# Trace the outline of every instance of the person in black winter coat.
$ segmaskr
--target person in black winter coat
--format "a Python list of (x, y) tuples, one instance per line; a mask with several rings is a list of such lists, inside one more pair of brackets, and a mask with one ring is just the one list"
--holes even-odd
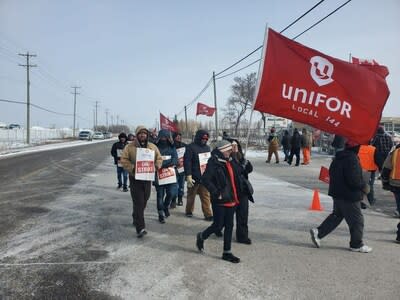
[(383, 165), (386, 158), (390, 152), (393, 146), (393, 141), (391, 136), (385, 132), (383, 127), (381, 126), (377, 128), (377, 133), (374, 138), (372, 142), (372, 146), (376, 147), (376, 155), (375, 159), (378, 166), (380, 172), (382, 171)]
[(295, 166), (299, 166), (300, 160), (301, 139), (301, 137), (297, 128), (295, 128), (293, 134), (293, 135), (290, 141), (291, 150), (290, 151), (290, 155), (287, 161), (287, 162), (290, 166), (292, 163), (293, 157), (296, 156), (296, 162)]
[(210, 156), (210, 148), (207, 144), (209, 137), (208, 132), (200, 129), (196, 132), (194, 140), (191, 144), (187, 145), (184, 157), (184, 169), (186, 177), (187, 187), (186, 217), (193, 217), (194, 204), (196, 195), (199, 194), (202, 206), (202, 210), (206, 221), (212, 221), (213, 218), (211, 209), (210, 196), (208, 191), (201, 182), (201, 177), (205, 170), (207, 165), (208, 159)]
[(127, 143), (127, 138), (126, 134), (124, 132), (120, 133), (118, 137), (119, 141), (113, 144), (112, 148), (111, 149), (111, 155), (112, 155), (114, 159), (114, 163), (117, 167), (117, 176), (118, 184), (117, 189), (119, 189), (123, 186), (123, 191), (126, 192), (128, 191), (127, 187), (127, 183), (128, 173), (122, 166), (120, 160), (122, 152), (125, 147)]
[(288, 160), (290, 153), (291, 146), (290, 145), (291, 136), (289, 134), (288, 130), (286, 130), (285, 129), (284, 134), (281, 140), (281, 144), (283, 148), (283, 150), (285, 157), (284, 161), (288, 161)]
[[(239, 202), (238, 206), (236, 208), (236, 242), (250, 245), (252, 242), (249, 237), (248, 230), (249, 200), (254, 203), (254, 200), (250, 191), (246, 190), (244, 182), (241, 182), (241, 188), (238, 192)], [(241, 173), (241, 180), (248, 180), (248, 174), (253, 171), (253, 167), (249, 160), (245, 158), (240, 144), (238, 140), (231, 139), (232, 145), (232, 152), (231, 154), (232, 162)]]
[(363, 243), (363, 238), (364, 220), (361, 209), (361, 201), (363, 197), (368, 191), (368, 186), (364, 181), (362, 175), (362, 171), (357, 154), (360, 146), (350, 141), (346, 141), (345, 150), (337, 152), (329, 168), (330, 181), (328, 194), (333, 198), (333, 211), (323, 222), (318, 228), (314, 228), (310, 230), (311, 238), (316, 247), (320, 248), (320, 240), (331, 232), (345, 219), (350, 231), (350, 250), (356, 252), (367, 253), (372, 251), (372, 248)]
[(185, 153), (187, 144), (183, 143), (181, 139), (182, 137), (181, 133), (177, 132), (174, 132), (173, 135), (174, 145), (177, 151), (178, 157), (177, 171), (178, 171), (177, 175), (178, 191), (177, 198), (178, 196), (178, 201), (176, 204), (176, 197), (173, 198), (171, 204), (171, 208), (175, 208), (177, 206), (175, 205), (182, 206), (183, 204), (184, 189), (185, 181), (185, 177), (183, 156), (180, 156), (180, 153)]
[(226, 260), (233, 263), (237, 263), (241, 260), (232, 254), (231, 249), (231, 243), (233, 227), (233, 218), (236, 206), (238, 205), (239, 199), (238, 194), (241, 188), (240, 177), (240, 172), (230, 160), (230, 155), (232, 150), (232, 146), (230, 142), (226, 140), (221, 140), (216, 143), (216, 148), (213, 150), (205, 171), (202, 177), (202, 181), (204, 185), (210, 193), (213, 206), (214, 217), (212, 225), (203, 231), (197, 234), (196, 245), (199, 251), (204, 251), (204, 242), (211, 234), (221, 232), (222, 228), (225, 227), (224, 234), (224, 242), (222, 259)]

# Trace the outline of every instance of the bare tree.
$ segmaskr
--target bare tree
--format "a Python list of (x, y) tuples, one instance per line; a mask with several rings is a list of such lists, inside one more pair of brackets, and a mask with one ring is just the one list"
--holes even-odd
[(232, 96), (228, 100), (226, 112), (230, 119), (234, 119), (234, 125), (235, 135), (239, 134), (238, 133), (238, 129), (240, 122), (242, 118), (245, 114), (248, 109), (252, 107), (252, 103), (254, 99), (254, 96), (256, 84), (256, 72), (245, 75), (245, 77), (235, 77), (234, 80), (235, 83), (231, 86)]

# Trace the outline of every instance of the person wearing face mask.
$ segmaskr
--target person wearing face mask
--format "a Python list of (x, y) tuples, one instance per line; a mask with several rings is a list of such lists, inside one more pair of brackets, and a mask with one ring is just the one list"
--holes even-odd
[(212, 221), (213, 217), (211, 209), (210, 196), (208, 191), (201, 182), (201, 177), (205, 170), (210, 156), (210, 148), (207, 144), (209, 137), (208, 132), (200, 129), (196, 132), (195, 137), (193, 142), (187, 146), (184, 156), (184, 169), (186, 177), (187, 187), (186, 217), (192, 217), (193, 214), (195, 198), (198, 193), (200, 197), (205, 221)]
[(202, 177), (202, 181), (204, 185), (210, 193), (213, 206), (214, 218), (213, 222), (208, 228), (203, 231), (198, 233), (196, 239), (196, 246), (200, 252), (204, 251), (204, 242), (211, 234), (220, 232), (224, 227), (224, 238), (222, 259), (234, 263), (239, 263), (240, 259), (232, 254), (231, 249), (231, 245), (233, 226), (234, 213), (236, 208), (239, 203), (240, 181), (240, 171), (232, 161), (230, 157), (232, 150), (232, 146), (230, 142), (226, 140), (221, 140), (216, 143), (215, 149), (213, 150), (205, 171)]
[(310, 229), (311, 240), (318, 249), (322, 239), (336, 228), (344, 218), (348, 225), (350, 233), (350, 250), (354, 252), (367, 253), (371, 252), (372, 248), (363, 243), (364, 220), (361, 208), (361, 201), (363, 198), (363, 194), (368, 194), (368, 186), (363, 179), (361, 166), (357, 154), (361, 146), (347, 139), (344, 151), (336, 152), (335, 156), (329, 168), (329, 174), (330, 178), (328, 194), (333, 198), (333, 211), (322, 223), (319, 227)]
[(148, 141), (148, 130), (143, 126), (138, 126), (136, 129), (136, 140), (129, 144), (125, 147), (121, 156), (121, 162), (125, 170), (129, 172), (131, 198), (133, 203), (133, 210), (132, 214), (133, 220), (133, 225), (136, 227), (137, 237), (141, 238), (148, 232), (145, 230), (144, 211), (151, 192), (151, 180), (139, 180), (135, 179), (137, 155), (138, 148), (144, 148), (149, 149), (149, 153), (154, 153), (154, 166), (155, 170), (160, 169), (162, 164), (162, 158), (159, 150), (156, 145)]

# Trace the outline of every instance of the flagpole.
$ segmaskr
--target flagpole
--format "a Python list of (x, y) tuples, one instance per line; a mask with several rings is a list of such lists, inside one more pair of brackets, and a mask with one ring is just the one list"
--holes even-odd
[(250, 116), (249, 126), (246, 141), (244, 155), (245, 156), (247, 152), (249, 139), (250, 132), (252, 119), (257, 94), (259, 89), (260, 83), (260, 74), (262, 74), (265, 56), (267, 46), (268, 30), (268, 24), (267, 22), (264, 37), (264, 43), (258, 70), (257, 78), (257, 82), (255, 92), (253, 98), (252, 108)]
[(214, 94), (214, 98), (215, 114), (215, 131), (216, 131), (215, 135), (215, 139), (217, 139), (218, 135), (218, 124), (217, 107), (217, 103), (216, 88), (215, 75), (215, 71), (213, 71), (213, 82)]

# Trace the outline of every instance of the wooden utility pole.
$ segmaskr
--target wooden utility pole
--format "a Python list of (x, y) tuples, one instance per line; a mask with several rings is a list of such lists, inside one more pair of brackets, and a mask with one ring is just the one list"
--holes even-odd
[(218, 114), (217, 102), (216, 87), (215, 76), (215, 72), (213, 72), (213, 79), (214, 97), (215, 115), (215, 139), (219, 138), (218, 137)]
[(74, 86), (72, 87), (70, 87), (74, 89), (74, 92), (71, 93), (74, 94), (74, 107), (73, 124), (73, 136), (75, 139), (76, 135), (76, 95), (80, 93), (77, 93), (77, 89), (81, 88), (82, 87)]
[(30, 65), (29, 61), (30, 57), (34, 57), (38, 56), (34, 54), (29, 54), (29, 52), (25, 53), (27, 54), (23, 54), (19, 53), (18, 55), (27, 57), (26, 58), (26, 65), (19, 64), (19, 66), (26, 67), (27, 71), (27, 120), (26, 124), (27, 130), (27, 140), (26, 138), (27, 144), (30, 144), (30, 84), (29, 73), (30, 67), (37, 67), (37, 65)]

